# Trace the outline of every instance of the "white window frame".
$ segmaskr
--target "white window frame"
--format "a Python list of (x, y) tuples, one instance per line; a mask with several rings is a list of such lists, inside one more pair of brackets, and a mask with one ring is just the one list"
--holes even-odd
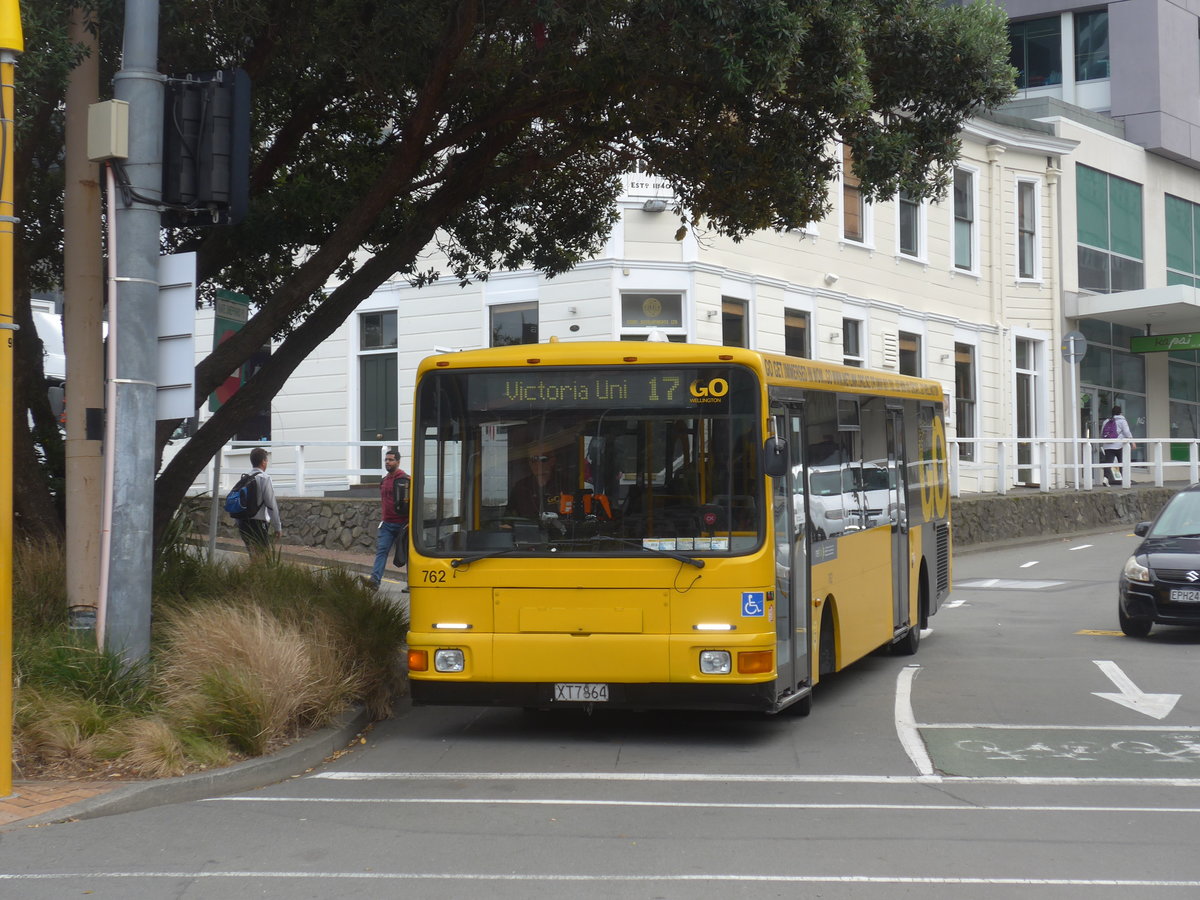
[[(847, 316), (843, 316), (841, 329), (842, 335), (841, 364), (863, 368), (867, 366), (866, 352), (867, 344), (867, 334), (866, 323), (864, 319)], [(845, 334), (849, 330), (848, 326), (852, 322), (858, 337), (858, 356), (853, 356), (845, 354)]]
[(961, 267), (957, 264), (958, 252), (957, 221), (952, 182), (949, 208), (950, 220), (950, 271), (979, 276), (980, 266), (980, 200), (981, 170), (973, 166), (961, 163), (955, 166), (955, 173), (962, 172), (970, 176), (971, 182), (971, 209), (972, 217), (970, 230), (971, 240), (969, 269)]
[[(1040, 283), (1043, 279), (1042, 257), (1043, 253), (1043, 240), (1041, 214), (1042, 190), (1042, 182), (1040, 178), (1017, 177), (1014, 187), (1014, 263), (1017, 283)], [(1022, 234), (1021, 229), (1021, 193), (1024, 186), (1032, 189), (1033, 220), (1032, 275), (1021, 275)]]
[[(874, 249), (873, 206), (860, 192), (862, 207), (862, 228), (863, 236), (861, 241), (856, 239), (847, 237), (845, 230), (845, 194), (844, 171), (843, 165), (839, 165), (838, 183), (839, 241), (846, 245)], [(839, 159), (844, 160), (844, 154), (843, 145), (839, 145)]]
[(915, 261), (923, 264), (927, 263), (928, 232), (927, 225), (927, 216), (928, 202), (924, 200), (917, 202), (916, 241), (918, 246), (916, 255), (908, 254), (901, 249), (901, 206), (902, 202), (900, 192), (896, 193), (894, 203), (896, 212), (895, 223), (896, 254), (897, 258)]

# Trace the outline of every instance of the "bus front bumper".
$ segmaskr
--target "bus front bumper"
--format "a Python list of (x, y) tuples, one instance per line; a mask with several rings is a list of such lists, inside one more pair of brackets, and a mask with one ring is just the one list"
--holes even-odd
[(689, 709), (772, 711), (777, 707), (774, 681), (754, 684), (677, 684), (661, 683), (639, 684), (608, 683), (608, 700), (601, 702), (555, 700), (555, 685), (551, 683), (523, 682), (463, 682), (431, 681), (412, 679), (409, 684), (413, 705), (442, 705), (516, 707), (550, 709), (590, 708), (639, 709)]

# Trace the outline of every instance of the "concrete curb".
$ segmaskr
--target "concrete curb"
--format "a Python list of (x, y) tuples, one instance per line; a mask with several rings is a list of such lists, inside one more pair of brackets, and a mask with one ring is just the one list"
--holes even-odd
[(234, 792), (259, 788), (302, 773), (318, 765), (330, 755), (345, 748), (371, 721), (364, 707), (345, 712), (335, 724), (296, 741), (274, 754), (244, 761), (231, 766), (191, 775), (127, 784), (72, 805), (12, 823), (3, 830), (94, 818), (137, 811), (157, 806), (204, 799)]

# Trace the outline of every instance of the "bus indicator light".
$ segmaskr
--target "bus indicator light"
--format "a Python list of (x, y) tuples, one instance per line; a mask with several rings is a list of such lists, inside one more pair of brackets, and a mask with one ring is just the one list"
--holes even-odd
[(409, 649), (408, 654), (408, 667), (409, 671), (428, 671), (428, 655), (426, 650)]
[(729, 674), (731, 670), (731, 655), (729, 651), (717, 650), (706, 650), (700, 652), (699, 666), (702, 674), (714, 675)]
[(738, 674), (767, 674), (773, 671), (774, 667), (773, 656), (773, 651), (738, 652)]

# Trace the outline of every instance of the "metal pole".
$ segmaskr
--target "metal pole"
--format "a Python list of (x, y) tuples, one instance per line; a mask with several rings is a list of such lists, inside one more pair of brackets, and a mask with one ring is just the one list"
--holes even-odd
[(117, 270), (112, 289), (119, 298), (116, 356), (117, 371), (108, 373), (115, 384), (115, 407), (107, 412), (117, 423), (113, 444), (104, 449), (113, 455), (113, 512), (104, 647), (132, 664), (148, 658), (150, 643), (154, 481), (154, 440), (156, 420), (157, 316), (160, 215), (157, 207), (161, 194), (161, 143), (164, 95), (163, 80), (157, 70), (159, 0), (126, 0), (122, 67), (114, 82), (114, 96), (129, 103), (129, 156), (125, 164), (126, 192), (116, 214)]
[(104, 296), (104, 283), (98, 167), (88, 160), (87, 141), (88, 108), (98, 97), (100, 47), (84, 11), (77, 7), (71, 11), (70, 40), (91, 50), (70, 73), (66, 98), (66, 148), (63, 222), (64, 286), (63, 332), (69, 391), (65, 447), (66, 505), (66, 571), (68, 603), (74, 613), (90, 610), (93, 617), (98, 616), (101, 543), (100, 534), (103, 474), (101, 436), (87, 434), (87, 411), (104, 407), (102, 315)]
[(24, 47), (17, 0), (0, 0), (0, 427), (0, 584), (0, 797), (12, 793), (12, 756), (13, 688), (12, 667), (13, 476), (12, 459), (13, 435), (13, 355), (14, 339), (13, 268), (15, 212), (13, 196), (14, 124), (15, 87), (14, 74), (16, 56)]

